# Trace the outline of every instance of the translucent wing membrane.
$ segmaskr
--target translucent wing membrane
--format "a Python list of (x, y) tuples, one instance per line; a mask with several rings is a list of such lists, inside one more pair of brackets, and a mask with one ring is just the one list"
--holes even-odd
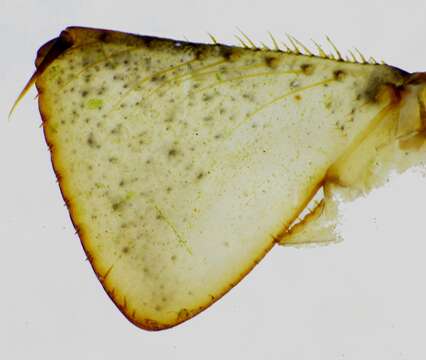
[[(207, 45), (146, 37), (96, 29), (70, 28), (39, 52), (35, 77), (46, 140), (50, 147), (53, 165), (74, 224), (93, 267), (108, 294), (131, 321), (145, 329), (162, 329), (178, 324), (203, 310), (234, 286), (271, 248), (275, 242), (301, 243), (321, 240), (325, 213), (329, 225), (337, 214), (331, 200), (331, 189), (306, 219), (289, 229), (305, 207), (322, 186), (370, 189), (379, 177), (373, 159), (380, 159), (383, 169), (388, 169), (389, 155), (398, 152), (401, 138), (408, 149), (423, 149), (424, 110), (421, 84), (405, 85), (413, 78), (401, 71), (384, 65), (354, 64), (311, 56), (289, 54), (278, 51), (253, 49), (252, 42), (243, 34), (245, 49), (217, 44)], [(415, 121), (401, 121), (402, 105), (407, 104), (406, 116), (417, 117)], [(295, 48), (302, 45), (290, 37)], [(421, 157), (416, 155), (412, 163), (418, 162)]]

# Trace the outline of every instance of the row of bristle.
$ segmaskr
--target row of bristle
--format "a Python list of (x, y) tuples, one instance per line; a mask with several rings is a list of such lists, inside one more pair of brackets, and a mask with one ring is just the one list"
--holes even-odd
[[(331, 48), (331, 52), (326, 52), (320, 44), (313, 40), (311, 40), (316, 50), (311, 50), (300, 41), (288, 34), (286, 34), (286, 40), (282, 41), (278, 41), (276, 37), (273, 36), (271, 32), (268, 32), (271, 42), (271, 46), (269, 46), (263, 42), (259, 42), (259, 46), (253, 41), (242, 31), (238, 29), (240, 34), (235, 36), (241, 46), (245, 48), (284, 52), (297, 55), (316, 56), (327, 59), (339, 61), (344, 61), (353, 63), (368, 64), (379, 64), (373, 57), (366, 58), (359, 49), (355, 48), (353, 51), (349, 49), (347, 55), (343, 55), (338, 49), (329, 36), (326, 36), (326, 41)], [(216, 37), (209, 33), (207, 33), (214, 45), (219, 43)], [(380, 63), (385, 64), (382, 60)]]

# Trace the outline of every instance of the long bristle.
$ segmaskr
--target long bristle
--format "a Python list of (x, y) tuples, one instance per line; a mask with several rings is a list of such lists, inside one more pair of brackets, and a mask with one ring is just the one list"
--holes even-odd
[(268, 31), (268, 33), (272, 41), (274, 48), (274, 50), (278, 51), (282, 51), (281, 50), (279, 46), (277, 41), (270, 31)]
[(210, 33), (209, 32), (207, 33), (213, 44), (216, 45), (218, 44), (218, 42), (215, 36), (214, 36)]
[(331, 45), (337, 56), (336, 60), (343, 60), (343, 59), (340, 52), (336, 46), (332, 41), (329, 36), (326, 36), (326, 38), (327, 42)]
[(243, 37), (248, 43), (250, 47), (255, 48), (253, 49), (257, 48), (257, 47), (253, 41), (244, 33), (241, 29), (237, 28), (240, 33)]
[(292, 52), (296, 54), (302, 54), (302, 53), (298, 47), (296, 43), (293, 39), (292, 36), (286, 33), (286, 36), (292, 47), (293, 47)]

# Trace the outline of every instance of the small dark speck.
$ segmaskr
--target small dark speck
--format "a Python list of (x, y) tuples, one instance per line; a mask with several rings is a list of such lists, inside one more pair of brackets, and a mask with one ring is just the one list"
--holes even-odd
[(210, 101), (213, 97), (212, 95), (204, 94), (203, 95), (202, 100), (206, 102)]
[(168, 151), (168, 155), (169, 157), (173, 157), (177, 155), (177, 150), (173, 148)]
[(314, 69), (313, 65), (309, 64), (305, 64), (301, 65), (301, 67), (302, 72), (306, 75), (310, 75), (312, 74)]
[(87, 139), (87, 144), (92, 148), (100, 148), (100, 145), (97, 144), (94, 137), (93, 133), (90, 133)]
[(114, 127), (111, 131), (111, 134), (119, 134), (121, 131), (122, 126), (123, 125), (119, 124), (118, 125)]
[(253, 96), (251, 94), (245, 93), (242, 95), (243, 98), (249, 100), (249, 101), (253, 101)]
[(266, 58), (265, 56), (265, 62), (267, 66), (273, 69), (276, 69), (278, 67), (279, 63), (279, 58), (271, 56), (267, 56)]
[(334, 79), (340, 81), (344, 79), (345, 75), (346, 75), (344, 71), (340, 70), (337, 70), (333, 72), (333, 75)]

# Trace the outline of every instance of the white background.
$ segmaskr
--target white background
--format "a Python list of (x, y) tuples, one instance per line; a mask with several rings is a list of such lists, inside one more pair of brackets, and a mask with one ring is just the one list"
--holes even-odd
[(324, 35), (329, 34), (342, 50), (356, 46), (367, 54), (409, 71), (426, 70), (425, 22), (426, 6), (425, 1), (284, 1), (262, 0), (168, 1), (41, 1), (0, 0), (0, 340), (0, 359), (258, 359), (426, 359), (425, 336), (426, 325), (425, 257), (426, 172), (411, 172), (393, 179), (387, 186), (346, 207), (341, 231), (345, 239), (343, 243), (326, 247), (295, 249), (275, 247), (252, 273), (216, 304), (193, 319), (173, 329), (155, 333), (138, 329), (125, 319), (105, 294), (86, 260), (59, 193), (40, 126), (34, 88), (16, 110), (11, 121), (7, 121), (7, 114), (18, 93), (32, 72), (36, 50), (68, 25), (83, 25), (197, 41), (209, 41), (206, 32), (210, 32), (223, 42), (233, 43), (237, 25), (254, 39), (267, 41), (267, 29), (282, 39), (287, 32), (308, 43), (311, 38), (323, 42)]

